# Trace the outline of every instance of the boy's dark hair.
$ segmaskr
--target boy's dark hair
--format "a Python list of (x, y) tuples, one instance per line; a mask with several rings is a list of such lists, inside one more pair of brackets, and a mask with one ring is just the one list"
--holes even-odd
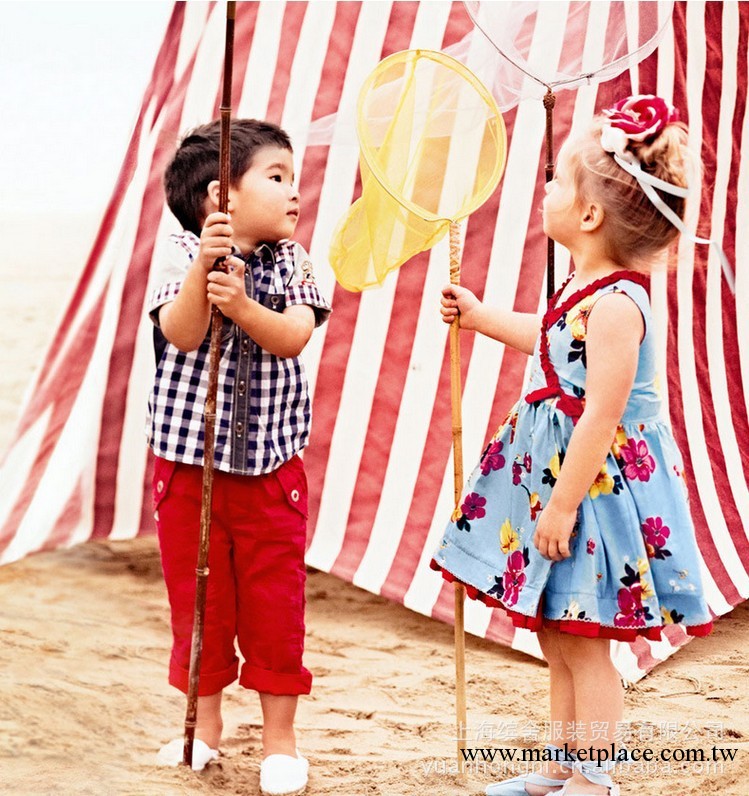
[[(209, 183), (219, 178), (220, 122), (217, 120), (193, 129), (182, 140), (172, 160), (165, 170), (164, 183), (167, 205), (185, 229), (199, 236), (205, 219), (204, 203)], [(253, 157), (259, 149), (269, 145), (292, 151), (291, 142), (286, 132), (275, 124), (252, 119), (231, 119), (230, 183), (235, 186), (252, 164)]]

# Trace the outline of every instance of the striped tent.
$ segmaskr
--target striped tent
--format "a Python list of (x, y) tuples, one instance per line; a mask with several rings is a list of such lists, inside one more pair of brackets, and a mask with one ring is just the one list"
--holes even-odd
[[(453, 592), (427, 564), (452, 508), (447, 330), (438, 313), (439, 288), (448, 279), (446, 242), (415, 258), (375, 291), (351, 295), (335, 285), (326, 257), (332, 230), (359, 191), (354, 113), (359, 86), (377, 62), (390, 53), (411, 47), (447, 49), (473, 33), (471, 22), (461, 2), (249, 2), (237, 4), (233, 105), (238, 116), (264, 117), (283, 125), (292, 136), (303, 207), (297, 238), (311, 252), (319, 284), (336, 308), (329, 323), (316, 332), (304, 356), (313, 391), (313, 433), (305, 458), (311, 491), (308, 564), (428, 615), (451, 621)], [(165, 206), (160, 177), (182, 131), (218, 115), (224, 24), (224, 4), (176, 3), (174, 9), (119, 177), (76, 289), (37, 378), (0, 471), (0, 562), (11, 562), (33, 552), (100, 538), (123, 539), (152, 531), (149, 458), (144, 439), (145, 406), (153, 373), (150, 326), (143, 312), (155, 244), (177, 227)], [(719, 616), (749, 596), (749, 491), (747, 487), (749, 344), (749, 316), (737, 310), (749, 302), (749, 109), (747, 105), (749, 3), (692, 2), (678, 4), (658, 51), (610, 82), (559, 94), (555, 114), (556, 144), (600, 107), (627, 93), (657, 93), (674, 99), (705, 162), (699, 214), (701, 233), (718, 239), (736, 269), (735, 295), (722, 278), (718, 261), (706, 247), (681, 246), (678, 268), (653, 278), (652, 298), (660, 339), (662, 383), (675, 434), (685, 457), (710, 607)], [(510, 144), (506, 173), (497, 193), (466, 223), (463, 282), (489, 302), (522, 312), (542, 307), (545, 249), (539, 211), (542, 193), (543, 107), (528, 100), (505, 114)], [(465, 457), (470, 465), (522, 387), (527, 358), (494, 342), (464, 334), (462, 340)], [(534, 635), (513, 628), (502, 612), (469, 601), (465, 625), (470, 632), (539, 655)], [(623, 675), (633, 681), (688, 640), (676, 626), (660, 643), (617, 644), (614, 656)], [(605, 3), (600, 2), (586, 36), (600, 36)]]

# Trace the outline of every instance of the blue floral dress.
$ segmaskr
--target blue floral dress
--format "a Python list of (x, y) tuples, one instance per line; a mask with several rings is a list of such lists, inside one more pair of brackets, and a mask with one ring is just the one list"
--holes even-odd
[[(537, 630), (544, 625), (582, 636), (633, 640), (639, 635), (658, 640), (665, 625), (679, 623), (692, 635), (707, 635), (712, 625), (700, 578), (699, 559), (680, 455), (669, 427), (661, 416), (661, 405), (655, 381), (655, 355), (646, 277), (621, 270), (591, 284), (556, 305), (563, 288), (554, 296), (544, 317), (528, 387), (490, 441), (469, 480), (431, 564), (447, 579), (465, 583), (469, 596), (506, 609), (516, 626)], [(609, 454), (580, 506), (571, 541), (571, 557), (556, 563), (543, 558), (533, 544), (536, 522), (550, 498), (576, 422), (584, 410), (586, 373), (586, 331), (588, 315), (598, 298), (616, 290), (625, 293), (640, 308), (645, 324), (635, 381)]]

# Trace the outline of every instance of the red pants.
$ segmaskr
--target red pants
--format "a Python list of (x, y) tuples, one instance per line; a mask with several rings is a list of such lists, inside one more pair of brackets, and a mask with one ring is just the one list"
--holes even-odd
[[(235, 650), (235, 637), (244, 661), (239, 679), (242, 686), (262, 692), (279, 695), (307, 694), (311, 689), (312, 674), (302, 665), (304, 640), (305, 572), (304, 558), (306, 537), (307, 485), (302, 460), (297, 456), (272, 473), (255, 477), (214, 472), (206, 612), (199, 689), (199, 696), (214, 694), (236, 680), (239, 663)], [(187, 693), (194, 608), (203, 468), (155, 458), (153, 494), (163, 570), (171, 608), (173, 639), (169, 683)]]

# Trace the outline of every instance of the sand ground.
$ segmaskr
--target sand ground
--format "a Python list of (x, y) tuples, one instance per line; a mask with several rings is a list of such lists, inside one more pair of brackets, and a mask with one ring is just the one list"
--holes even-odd
[[(91, 543), (69, 550), (37, 555), (0, 569), (0, 671), (2, 678), (0, 709), (0, 792), (12, 794), (121, 794), (148, 796), (188, 793), (257, 793), (261, 713), (256, 696), (237, 687), (226, 690), (225, 729), (221, 760), (202, 774), (154, 766), (157, 746), (180, 734), (185, 699), (165, 682), (170, 639), (167, 605), (155, 540), (150, 538), (118, 543)], [(309, 794), (405, 796), (472, 796), (503, 775), (498, 765), (478, 766), (463, 782), (455, 775), (453, 704), (452, 629), (315, 570), (308, 577), (307, 664), (316, 677), (312, 695), (301, 700), (298, 721), (300, 747), (312, 762)], [(733, 764), (662, 764), (628, 774), (625, 794), (747, 794), (742, 771), (749, 726), (746, 697), (749, 608), (744, 605), (719, 622), (713, 637), (693, 642), (627, 692), (625, 716), (637, 738), (631, 745), (661, 750), (698, 749), (710, 756), (713, 747), (739, 749)], [(469, 747), (537, 748), (536, 735), (543, 740), (547, 707), (545, 664), (471, 636), (467, 643)]]
[[(225, 730), (220, 761), (201, 774), (154, 766), (157, 747), (181, 733), (185, 699), (165, 682), (170, 639), (167, 602), (154, 538), (118, 543), (89, 543), (73, 549), (35, 555), (0, 570), (0, 792), (23, 796), (73, 794), (147, 796), (200, 793), (255, 794), (258, 788), (261, 720), (257, 696), (234, 686), (225, 697)], [(499, 763), (478, 764), (463, 779), (455, 773), (452, 629), (317, 571), (309, 572), (307, 664), (316, 677), (312, 695), (299, 702), (299, 747), (312, 761), (309, 796), (471, 796), (482, 793), (487, 783), (506, 776)], [(622, 793), (648, 796), (749, 793), (743, 772), (749, 728), (747, 689), (749, 670), (749, 609), (745, 604), (720, 621), (712, 637), (696, 640), (627, 692), (625, 715), (634, 735), (629, 745), (679, 756), (685, 748), (706, 756), (706, 762), (661, 762), (621, 772)], [(544, 739), (548, 706), (546, 666), (519, 653), (470, 636), (467, 642), (469, 747), (538, 748)], [(0, 261), (0, 310), (6, 320), (0, 351), (0, 451), (7, 445), (21, 398), (72, 289), (78, 267), (72, 251), (42, 280), (36, 267), (21, 268), (11, 255)], [(734, 762), (712, 761), (713, 750), (737, 750)]]

